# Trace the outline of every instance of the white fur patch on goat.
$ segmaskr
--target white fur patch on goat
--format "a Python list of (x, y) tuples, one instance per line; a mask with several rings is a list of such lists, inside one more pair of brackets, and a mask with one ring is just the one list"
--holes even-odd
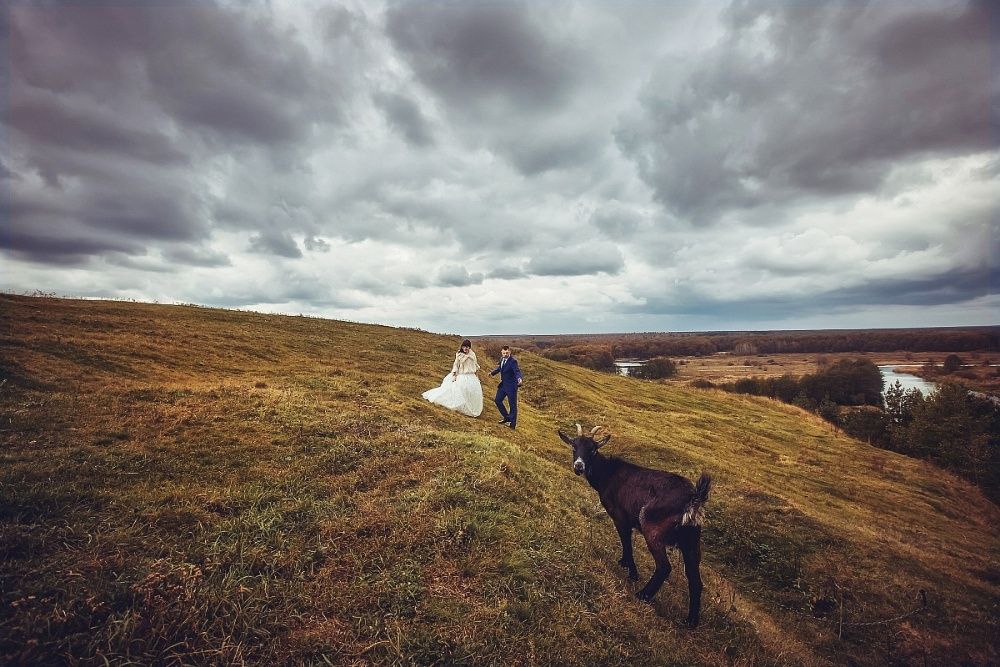
[(701, 526), (703, 521), (703, 506), (700, 504), (689, 504), (686, 509), (681, 521), (681, 525), (686, 525)]

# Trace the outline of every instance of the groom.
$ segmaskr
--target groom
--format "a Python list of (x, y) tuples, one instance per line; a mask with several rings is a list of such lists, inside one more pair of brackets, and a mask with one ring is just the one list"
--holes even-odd
[[(490, 372), (490, 376), (500, 374), (501, 381), (496, 394), (495, 401), (502, 417), (498, 422), (508, 426), (512, 429), (516, 429), (517, 413), (517, 394), (518, 388), (522, 383), (523, 378), (516, 359), (512, 357), (509, 346), (504, 345), (501, 351), (501, 358), (499, 366)], [(506, 397), (509, 404), (509, 413), (503, 402)]]

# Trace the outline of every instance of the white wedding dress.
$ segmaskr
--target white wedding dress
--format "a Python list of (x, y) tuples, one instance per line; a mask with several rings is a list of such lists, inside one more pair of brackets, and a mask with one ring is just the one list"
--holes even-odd
[(422, 396), (431, 402), (472, 417), (478, 417), (483, 411), (483, 394), (481, 384), (476, 373), (479, 368), (474, 352), (470, 351), (468, 355), (460, 352), (456, 354), (456, 359), (451, 372), (444, 379), (440, 386), (424, 392)]

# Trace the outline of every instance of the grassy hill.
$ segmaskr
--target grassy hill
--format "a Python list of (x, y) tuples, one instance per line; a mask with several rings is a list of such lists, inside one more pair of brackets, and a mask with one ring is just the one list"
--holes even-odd
[[(525, 353), (520, 359), (526, 378), (517, 433), (496, 425), (490, 404), (479, 420), (445, 411), (419, 398), (447, 372), (459, 339), (414, 330), (178, 306), (3, 296), (0, 306), (0, 663), (373, 664), (764, 665), (997, 663), (999, 512), (972, 485), (928, 465), (857, 443), (800, 410), (764, 399), (693, 390), (599, 374)], [(716, 478), (704, 538), (706, 588), (700, 629), (683, 628), (688, 598), (680, 561), (653, 605), (640, 604), (620, 567), (617, 538), (593, 491), (571, 471), (569, 452), (554, 433), (577, 422), (608, 425), (615, 436), (607, 451), (694, 478), (704, 468)], [(635, 545), (642, 580), (653, 567), (640, 537)]]

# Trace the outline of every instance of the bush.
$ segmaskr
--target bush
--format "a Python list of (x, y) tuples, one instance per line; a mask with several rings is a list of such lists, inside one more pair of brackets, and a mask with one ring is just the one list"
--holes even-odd
[(962, 359), (957, 354), (949, 354), (945, 359), (943, 365), (943, 370), (946, 375), (957, 371), (962, 367), (963, 363)]
[(849, 410), (841, 417), (841, 426), (848, 435), (873, 445), (882, 446), (888, 443), (890, 420), (888, 415), (880, 409), (873, 407), (862, 407)]
[(835, 425), (840, 425), (840, 408), (836, 403), (826, 398), (824, 398), (817, 407), (816, 411), (819, 416), (825, 420)]
[(544, 351), (543, 356), (552, 360), (565, 362), (604, 372), (615, 372), (614, 358), (608, 345), (587, 345), (581, 344), (564, 347), (553, 347)]
[(800, 389), (817, 403), (826, 398), (840, 405), (881, 405), (884, 382), (880, 371), (873, 362), (863, 359), (845, 360), (838, 361), (814, 374), (804, 376), (800, 382)]
[(799, 384), (797, 379), (791, 375), (785, 374), (773, 380), (773, 397), (787, 403), (793, 402), (799, 391)]
[(816, 402), (803, 392), (799, 392), (792, 401), (792, 404), (808, 411), (814, 411), (817, 406)]
[(757, 377), (743, 378), (731, 383), (719, 387), (729, 392), (771, 397), (814, 411), (822, 401), (827, 400), (839, 405), (882, 405), (883, 378), (877, 366), (867, 359), (839, 361), (813, 374), (806, 375), (799, 379), (787, 374), (776, 378)]
[(674, 376), (677, 372), (677, 366), (675, 362), (666, 357), (654, 357), (641, 366), (634, 369), (631, 374), (632, 376), (643, 379), (662, 379)]

